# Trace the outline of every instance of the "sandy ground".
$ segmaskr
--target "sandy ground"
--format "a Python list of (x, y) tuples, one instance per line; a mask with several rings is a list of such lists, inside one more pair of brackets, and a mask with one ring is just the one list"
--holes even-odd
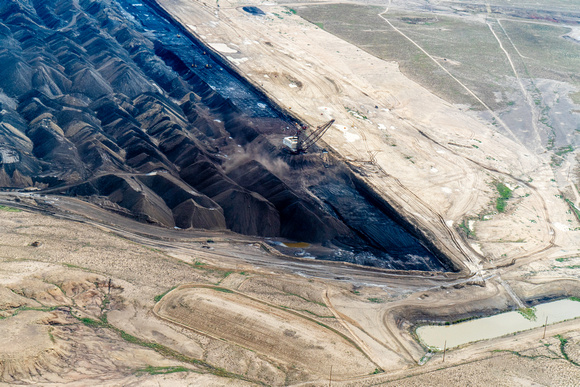
[[(179, 238), (179, 232), (166, 239), (126, 234), (121, 238), (117, 228), (105, 223), (98, 226), (31, 212), (1, 212), (0, 259), (1, 328), (0, 373), (3, 382), (88, 385), (124, 385), (175, 384), (219, 385), (264, 383), (270, 385), (327, 385), (331, 366), (335, 385), (370, 385), (387, 383), (421, 385), (430, 379), (435, 386), (447, 380), (494, 382), (524, 384), (529, 380), (539, 383), (554, 377), (554, 385), (569, 385), (578, 371), (559, 349), (557, 333), (568, 339), (564, 349), (573, 362), (579, 351), (576, 339), (580, 322), (576, 320), (550, 326), (545, 341), (540, 329), (448, 350), (443, 364), (441, 352), (429, 353), (413, 337), (413, 324), (419, 321), (448, 321), (475, 314), (488, 314), (516, 306), (505, 286), (495, 277), (482, 282), (453, 278), (438, 283), (427, 277), (367, 277), (362, 267), (359, 281), (293, 274), (294, 267), (277, 264), (279, 257), (249, 244), (221, 241), (208, 249), (198, 241)], [(550, 275), (535, 274), (527, 265), (512, 266), (501, 274), (522, 298), (529, 299), (578, 294), (579, 283), (566, 261)], [(501, 369), (493, 380), (484, 372), (491, 367)], [(550, 356), (536, 356), (534, 352), (550, 347)], [(314, 261), (310, 273), (323, 270)], [(230, 251), (230, 260), (223, 260)]]
[[(313, 126), (320, 125), (333, 117), (337, 121), (324, 137), (325, 145), (359, 170), (366, 180), (431, 236), (442, 250), (472, 272), (478, 272), (483, 267), (503, 265), (514, 260), (560, 253), (552, 248), (555, 244), (574, 251), (580, 235), (576, 228), (580, 226), (562, 198), (547, 155), (535, 155), (511, 136), (505, 136), (461, 107), (448, 104), (401, 74), (396, 63), (382, 61), (294, 15), (286, 8), (270, 2), (239, 3), (235, 1), (219, 2), (219, 8), (213, 4), (188, 0), (162, 0), (161, 4), (194, 33), (232, 63), (243, 74), (268, 93), (277, 102)], [(498, 214), (493, 205), (498, 194), (493, 185), (498, 180), (515, 190), (506, 212)], [(256, 5), (265, 12), (266, 16), (256, 16), (243, 11), (244, 5)], [(458, 224), (468, 224), (474, 235), (467, 240), (459, 235)]]
[[(578, 226), (560, 196), (547, 160), (530, 152), (464, 111), (441, 100), (401, 75), (395, 64), (381, 61), (270, 3), (255, 3), (268, 13), (260, 18), (241, 11), (241, 3), (221, 2), (219, 6), (186, 0), (165, 0), (161, 3), (282, 105), (315, 126), (335, 117), (337, 123), (325, 136), (326, 147), (358, 169), (363, 177), (435, 240), (439, 247), (464, 268), (458, 275), (401, 275), (372, 272), (342, 264), (286, 260), (263, 247), (262, 241), (222, 234), (213, 245), (201, 242), (208, 234), (185, 237), (183, 233), (163, 229), (156, 238), (147, 226), (103, 214), (92, 206), (72, 200), (59, 208), (54, 197), (25, 199), (30, 212), (0, 212), (0, 382), (87, 385), (249, 385), (327, 385), (331, 370), (350, 350), (358, 363), (334, 372), (333, 385), (392, 385), (573, 385), (578, 378), (578, 320), (550, 326), (545, 340), (540, 329), (448, 350), (444, 363), (440, 351), (431, 355), (413, 338), (413, 325), (422, 321), (446, 321), (518, 307), (545, 298), (579, 295), (578, 271)], [(277, 340), (286, 330), (303, 334), (312, 346), (303, 356), (322, 355), (305, 365), (300, 350), (279, 354), (275, 345), (267, 347), (231, 332), (238, 318), (254, 318), (259, 308), (265, 314), (284, 312), (260, 322)], [(175, 294), (169, 290), (193, 284), (224, 288), (199, 304), (200, 293), (193, 292), (179, 306), (182, 312), (170, 319), (157, 317), (153, 310), (166, 307)], [(494, 213), (495, 179), (515, 189), (505, 214)], [(189, 315), (204, 306), (229, 323), (207, 329)], [(467, 239), (456, 226), (464, 220), (476, 235)], [(5, 194), (1, 203), (19, 206), (25, 201), (16, 202)], [(56, 216), (40, 214), (49, 201)], [(562, 345), (556, 334), (569, 340)]]

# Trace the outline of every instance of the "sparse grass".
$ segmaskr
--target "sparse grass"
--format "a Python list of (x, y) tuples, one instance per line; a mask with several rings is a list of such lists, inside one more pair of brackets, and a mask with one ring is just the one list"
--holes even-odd
[(385, 301), (382, 298), (372, 297), (368, 298), (367, 299), (367, 300), (373, 303), (382, 303)]
[(500, 195), (500, 197), (496, 199), (496, 207), (497, 211), (501, 213), (504, 212), (507, 205), (507, 201), (512, 197), (512, 190), (509, 188), (504, 184), (500, 182), (495, 182), (495, 186), (497, 190)]
[(301, 312), (307, 313), (316, 317), (317, 318), (337, 318), (333, 315), (329, 315), (327, 316), (321, 315), (319, 315), (313, 312), (306, 309), (298, 309), (287, 307), (288, 306), (279, 305), (277, 307), (292, 311)]
[(83, 318), (78, 318), (80, 322), (89, 327), (95, 328), (100, 327), (107, 327), (109, 324), (106, 322), (86, 317), (81, 317)]
[(557, 262), (561, 262), (560, 263), (569, 261), (571, 259), (568, 257), (566, 258), (557, 258), (555, 259)]
[(50, 327), (48, 331), (49, 338), (53, 344), (54, 343), (56, 342), (56, 341), (53, 334), (52, 335), (53, 327)]
[(518, 308), (518, 313), (528, 320), (533, 321), (534, 321), (537, 319), (536, 312), (535, 314), (536, 310), (535, 308), (520, 308), (519, 310)]
[(216, 287), (212, 287), (211, 289), (221, 292), (228, 293), (235, 293), (231, 290), (226, 288)]
[(475, 233), (470, 229), (465, 220), (463, 220), (462, 223), (459, 224), (459, 229), (465, 233), (467, 237), (475, 237)]
[[(521, 93), (518, 88), (504, 81), (508, 77), (513, 77), (513, 69), (486, 23), (475, 23), (459, 15), (447, 16), (439, 12), (435, 19), (432, 13), (408, 10), (393, 9), (384, 15), (394, 26), (435, 58), (438, 63), (469, 88), (494, 111), (499, 112), (522, 104), (525, 100), (507, 97)], [(385, 9), (373, 5), (337, 4), (303, 5), (296, 10), (300, 16), (343, 39), (384, 60), (396, 61), (404, 74), (449, 102), (467, 104), (469, 110), (484, 110), (483, 106), (458, 83), (451, 80), (438, 65), (408, 40), (376, 16)], [(580, 56), (569, 54), (577, 51), (576, 43), (561, 37), (569, 31), (568, 27), (502, 20), (501, 23), (514, 45), (510, 43), (497, 22), (489, 23), (513, 58), (518, 58), (513, 46), (527, 58), (524, 63), (520, 58), (515, 64), (518, 72), (532, 83), (527, 87), (532, 96), (534, 108), (542, 111), (539, 118), (545, 131), (554, 131), (552, 125), (557, 119), (543, 98), (542, 91), (533, 83), (535, 79), (551, 79), (580, 87), (577, 71), (580, 66)], [(580, 104), (580, 93), (569, 93), (570, 97), (576, 104)], [(554, 147), (555, 133), (548, 136), (548, 147)], [(500, 126), (495, 120), (492, 125)], [(497, 98), (499, 92), (503, 97)]]
[(562, 355), (567, 361), (576, 366), (580, 366), (580, 364), (569, 358), (569, 356), (566, 351), (566, 344), (568, 343), (568, 339), (564, 338), (563, 336), (559, 334), (553, 337), (557, 338), (560, 342), (560, 351)]
[(325, 303), (311, 300), (304, 297), (295, 293), (287, 292), (283, 292), (284, 294), (297, 297), (307, 302), (313, 303), (324, 307), (328, 307), (327, 306)]
[(176, 286), (173, 286), (173, 287), (169, 289), (163, 293), (155, 296), (154, 299), (155, 302), (159, 302), (165, 295), (176, 288)]
[(11, 212), (22, 212), (22, 210), (15, 208), (7, 206), (1, 205), (0, 206), (0, 211)]
[(578, 220), (580, 221), (580, 210), (576, 208), (575, 204), (569, 199), (565, 198), (564, 200), (565, 200), (569, 207), (573, 212)]
[(359, 119), (368, 120), (368, 117), (363, 113), (355, 109), (351, 109), (345, 106), (345, 108), (349, 114), (350, 114), (354, 117)]
[(189, 369), (181, 366), (171, 366), (163, 367), (147, 366), (147, 367), (135, 370), (136, 373), (141, 374), (146, 373), (151, 375), (166, 374), (181, 372), (189, 372), (193, 371)]
[(175, 359), (182, 362), (200, 366), (204, 368), (209, 372), (215, 375), (228, 378), (245, 380), (264, 385), (263, 383), (252, 380), (242, 375), (235, 374), (224, 369), (210, 365), (210, 364), (202, 360), (191, 358), (163, 345), (153, 342), (143, 340), (124, 331), (116, 327), (109, 323), (100, 321), (86, 317), (80, 318), (71, 313), (75, 317), (82, 323), (89, 327), (98, 328), (104, 328), (112, 330), (119, 334), (122, 339), (129, 343), (152, 349), (163, 356)]

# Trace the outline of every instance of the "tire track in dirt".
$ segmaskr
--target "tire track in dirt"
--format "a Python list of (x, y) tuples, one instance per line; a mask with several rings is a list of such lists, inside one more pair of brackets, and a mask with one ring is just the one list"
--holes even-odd
[(415, 46), (438, 66), (442, 70), (457, 83), (463, 88), (479, 103), (484, 107), (507, 132), (513, 140), (523, 147), (525, 147), (505, 122), (482, 100), (469, 88), (457, 78), (453, 75), (431, 55), (416, 42), (392, 24), (387, 18), (382, 16), (387, 14), (392, 1), (389, 0), (389, 4), (385, 10), (377, 15), (379, 17), (387, 23), (391, 28), (402, 36)]

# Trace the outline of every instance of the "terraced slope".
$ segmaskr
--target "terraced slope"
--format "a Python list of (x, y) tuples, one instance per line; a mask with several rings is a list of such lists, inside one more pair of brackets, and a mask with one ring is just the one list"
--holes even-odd
[[(203, 52), (209, 66), (186, 63), (190, 51), (199, 50), (199, 43), (180, 35), (178, 27), (153, 12), (139, 10), (132, 18), (122, 6), (131, 7), (113, 1), (19, 0), (0, 4), (0, 187), (19, 188), (37, 187), (47, 192), (78, 196), (125, 215), (166, 227), (224, 229), (247, 235), (279, 237), (315, 243), (330, 242), (352, 252), (337, 259), (401, 269), (410, 261), (412, 268), (438, 270), (447, 268), (413, 237), (409, 250), (399, 251), (390, 265), (388, 250), (397, 245), (385, 246), (383, 234), (389, 234), (395, 225), (383, 226), (381, 210), (370, 205), (365, 211), (379, 214), (359, 233), (360, 212), (352, 219), (349, 201), (365, 201), (352, 180), (354, 175), (347, 166), (337, 161), (325, 166), (319, 154), (291, 156), (282, 151), (279, 145), (290, 124), (287, 117), (234, 74)], [(382, 256), (377, 262), (356, 256), (370, 245)], [(348, 196), (332, 206), (332, 195), (343, 195)], [(207, 83), (214, 80), (221, 82), (219, 87)], [(324, 189), (332, 183), (333, 190)]]

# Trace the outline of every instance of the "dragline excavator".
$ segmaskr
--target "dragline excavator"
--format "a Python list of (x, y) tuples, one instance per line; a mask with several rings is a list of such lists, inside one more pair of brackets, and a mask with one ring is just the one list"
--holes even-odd
[(297, 154), (304, 153), (318, 141), (332, 125), (336, 121), (333, 119), (318, 127), (309, 134), (305, 134), (308, 127), (307, 125), (301, 125), (297, 123), (295, 124), (297, 128), (295, 136), (285, 137), (283, 140), (283, 145), (293, 154)]

